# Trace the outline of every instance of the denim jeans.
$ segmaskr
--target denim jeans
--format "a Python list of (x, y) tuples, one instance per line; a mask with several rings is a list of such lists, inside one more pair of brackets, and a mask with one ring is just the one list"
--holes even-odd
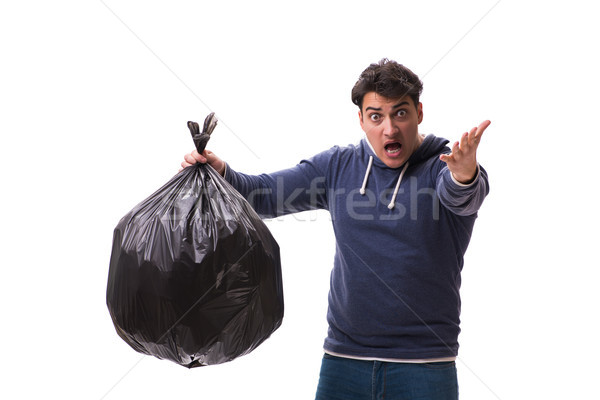
[(357, 360), (337, 357), (325, 353), (322, 363), (317, 391), (316, 400), (453, 400), (458, 400), (458, 386), (455, 362), (440, 362), (420, 364)]

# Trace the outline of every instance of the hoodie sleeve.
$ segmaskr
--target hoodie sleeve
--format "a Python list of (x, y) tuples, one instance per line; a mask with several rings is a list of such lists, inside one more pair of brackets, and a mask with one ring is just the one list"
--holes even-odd
[(453, 178), (451, 173), (447, 166), (440, 171), (437, 178), (436, 187), (441, 204), (457, 215), (464, 216), (472, 215), (477, 213), (489, 191), (489, 185), (487, 173), (479, 164), (476, 178), (469, 184), (465, 185), (458, 182)]
[(302, 161), (294, 167), (269, 174), (249, 175), (237, 172), (228, 165), (225, 179), (245, 197), (261, 218), (272, 218), (293, 213), (318, 209), (327, 209), (326, 173), (328, 169), (328, 165), (333, 149)]

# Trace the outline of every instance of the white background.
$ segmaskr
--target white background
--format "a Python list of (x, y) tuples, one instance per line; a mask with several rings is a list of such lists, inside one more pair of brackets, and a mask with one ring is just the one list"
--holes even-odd
[(363, 136), (349, 92), (362, 69), (385, 56), (407, 65), (424, 80), (422, 133), (433, 133), (454, 140), (484, 119), (493, 120), (480, 146), (479, 159), (490, 175), (491, 192), (480, 213), (463, 272), (463, 309), (459, 375), (461, 399), (598, 399), (599, 272), (596, 149), (599, 77), (597, 14), (586, 1), (457, 0), (453, 1), (140, 1), (5, 1), (0, 5), (1, 259), (1, 398), (121, 399), (206, 398), (309, 399), (314, 396), (326, 327), (326, 301), (333, 250), (332, 232), (327, 213), (306, 213), (267, 222), (282, 249), (286, 313), (282, 327), (256, 351), (227, 364), (188, 370), (173, 363), (137, 354), (116, 335), (104, 301), (113, 230), (120, 217), (176, 173), (183, 155), (193, 149), (186, 124), (215, 110), (221, 122), (208, 146), (238, 170), (250, 173), (266, 172), (289, 166), (332, 145), (354, 143)]

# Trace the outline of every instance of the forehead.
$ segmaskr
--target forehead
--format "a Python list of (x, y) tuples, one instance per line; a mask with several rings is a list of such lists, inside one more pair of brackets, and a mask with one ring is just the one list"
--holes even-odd
[(406, 95), (401, 97), (395, 98), (391, 98), (383, 96), (374, 92), (368, 92), (363, 98), (363, 111), (368, 107), (385, 109), (383, 108), (390, 108), (402, 103), (406, 102), (410, 106), (414, 106), (413, 100), (410, 96)]

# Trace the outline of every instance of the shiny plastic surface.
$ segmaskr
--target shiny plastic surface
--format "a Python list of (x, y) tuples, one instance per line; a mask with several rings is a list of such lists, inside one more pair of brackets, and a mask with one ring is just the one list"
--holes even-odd
[[(182, 171), (123, 217), (115, 228), (106, 295), (108, 308), (118, 335), (138, 352), (170, 360), (188, 368), (226, 362), (252, 351), (272, 334), (281, 324), (284, 310), (279, 247), (266, 226), (244, 198), (210, 166), (197, 164)], [(196, 131), (197, 136), (209, 134), (217, 121), (205, 121), (203, 134)], [(189, 126), (194, 137), (194, 126)]]

